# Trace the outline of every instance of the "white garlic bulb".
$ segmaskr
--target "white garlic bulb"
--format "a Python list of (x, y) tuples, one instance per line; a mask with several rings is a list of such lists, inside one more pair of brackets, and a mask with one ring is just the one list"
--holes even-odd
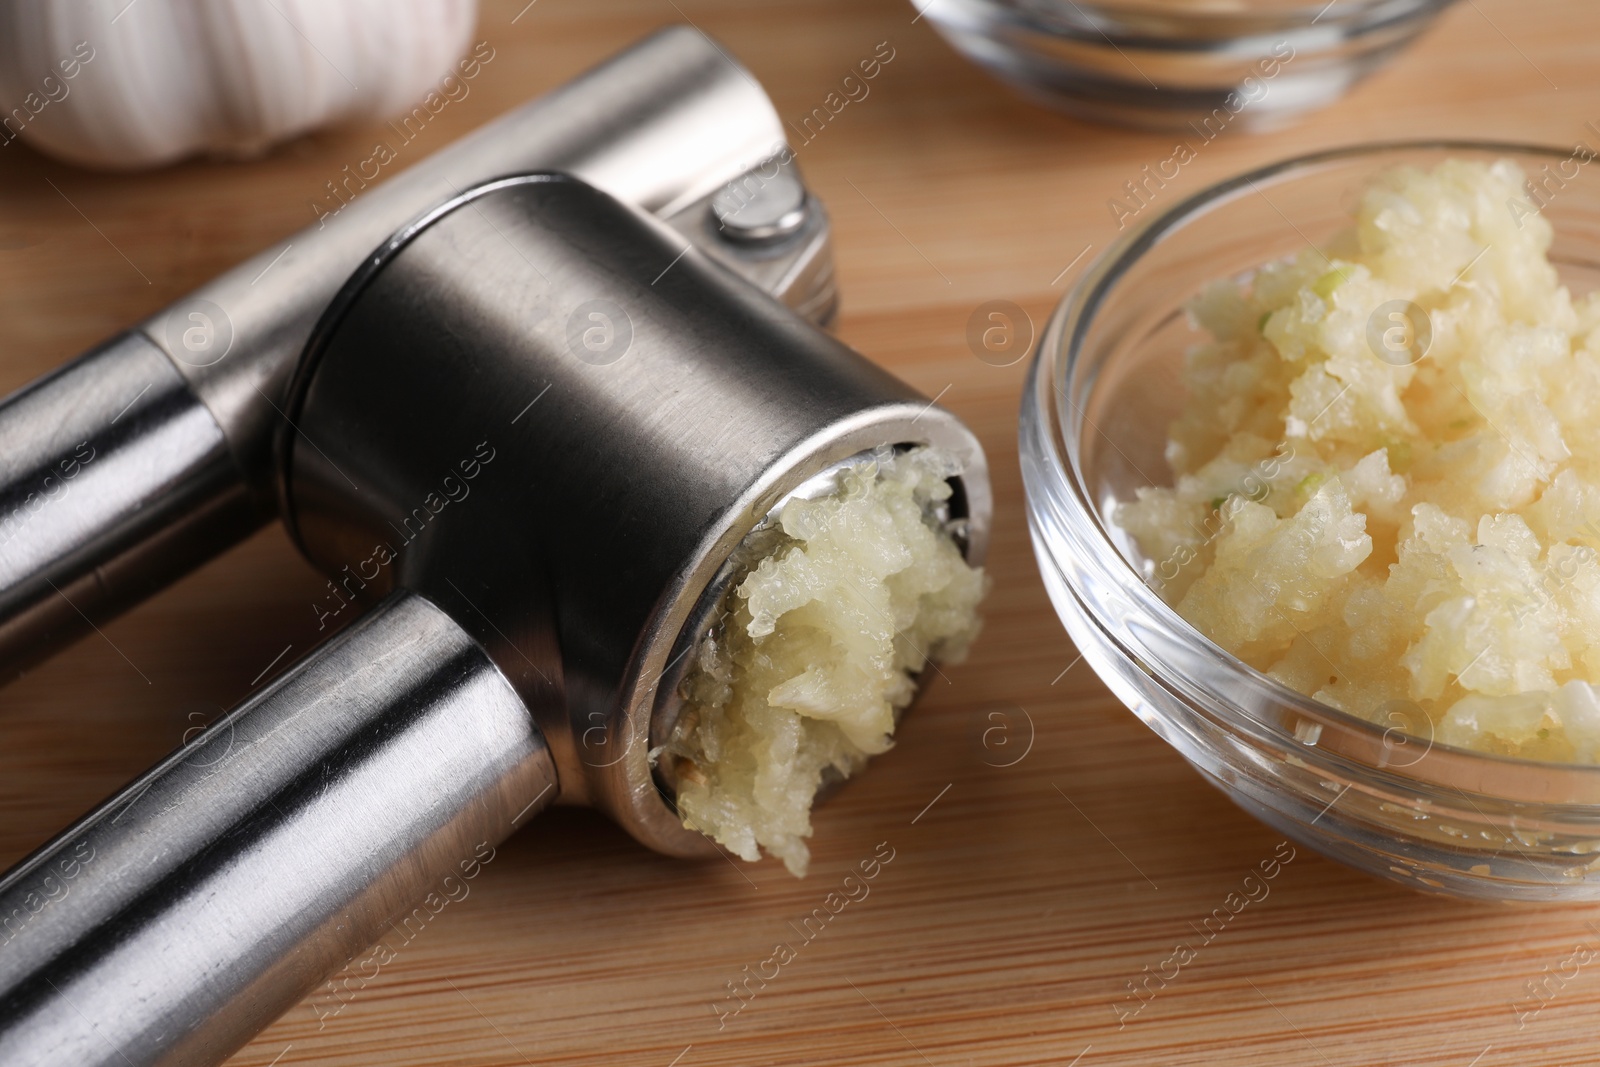
[(278, 142), (332, 122), (387, 117), (411, 108), (456, 73), (454, 63), (466, 49), (476, 18), (476, 0), (0, 0), (0, 149), (18, 136), (40, 150), (78, 164), (127, 169), (160, 164), (194, 154), (253, 155)]

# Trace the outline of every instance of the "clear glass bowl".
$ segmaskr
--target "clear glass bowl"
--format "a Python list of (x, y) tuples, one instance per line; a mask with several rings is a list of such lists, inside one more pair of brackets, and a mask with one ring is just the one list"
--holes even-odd
[(1375, 171), (1401, 162), (1429, 166), (1449, 157), (1516, 160), (1550, 191), (1544, 212), (1556, 231), (1552, 260), (1575, 297), (1600, 287), (1600, 164), (1575, 165), (1569, 150), (1505, 144), (1433, 142), (1352, 147), (1291, 160), (1218, 184), (1129, 232), (1103, 255), (1052, 315), (1029, 373), (1021, 411), (1020, 450), (1033, 544), (1050, 597), (1077, 647), (1117, 697), (1240, 806), (1295, 840), (1355, 867), (1418, 889), (1481, 899), (1600, 900), (1600, 768), (1512, 759), (1433, 744), (1424, 727), (1398, 718), (1387, 728), (1322, 705), (1255, 671), (1202, 636), (1141, 580), (1139, 550), (1111, 520), (1113, 509), (1146, 483), (1171, 484), (1163, 452), (1167, 427), (1185, 401), (1180, 376), (1186, 349), (1198, 339), (1182, 307), (1208, 280), (1246, 275), (1264, 262), (1286, 257), (1350, 224), (1358, 190)]
[(1271, 127), (1334, 100), (1409, 44), (1452, 0), (913, 0), (914, 5), (957, 50), (1032, 100), (1092, 120), (1148, 128), (1191, 128), (1208, 140), (1226, 126)]

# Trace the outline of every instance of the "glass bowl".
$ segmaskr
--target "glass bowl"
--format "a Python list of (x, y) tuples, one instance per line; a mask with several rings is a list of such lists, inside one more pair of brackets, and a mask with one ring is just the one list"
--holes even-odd
[(1452, 0), (912, 0), (915, 5), (956, 50), (1032, 100), (1095, 121), (1157, 129), (1190, 128), (1208, 140), (1227, 126), (1270, 127), (1332, 102), (1414, 40)]
[(1255, 671), (1205, 638), (1163, 601), (1140, 576), (1146, 566), (1131, 539), (1111, 521), (1112, 510), (1143, 484), (1171, 484), (1164, 454), (1167, 427), (1185, 401), (1180, 372), (1187, 349), (1197, 338), (1182, 307), (1208, 280), (1239, 275), (1318, 243), (1350, 223), (1360, 186), (1377, 170), (1402, 162), (1430, 166), (1447, 157), (1515, 160), (1546, 189), (1544, 213), (1556, 230), (1551, 259), (1575, 297), (1600, 287), (1600, 167), (1577, 164), (1572, 150), (1476, 141), (1356, 146), (1294, 159), (1219, 184), (1128, 232), (1100, 258), (1052, 315), (1029, 373), (1021, 411), (1020, 452), (1034, 547), (1048, 592), (1074, 643), (1116, 696), (1237, 804), (1291, 838), (1344, 863), (1421, 890), (1479, 899), (1600, 900), (1600, 767), (1535, 762), (1457, 749), (1430, 740), (1431, 729), (1398, 716), (1386, 727), (1325, 706)]

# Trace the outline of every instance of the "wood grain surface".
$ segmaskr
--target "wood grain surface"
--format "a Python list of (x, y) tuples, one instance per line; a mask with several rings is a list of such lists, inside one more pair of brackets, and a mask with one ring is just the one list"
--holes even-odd
[[(1072, 649), (1044, 596), (1028, 544), (1016, 460), (1015, 419), (1022, 368), (980, 363), (964, 341), (972, 309), (987, 299), (1014, 299), (1038, 322), (1116, 230), (1106, 201), (1145, 164), (1167, 158), (1173, 138), (1094, 127), (1029, 108), (957, 58), (903, 0), (541, 0), (486, 3), (479, 31), (498, 57), (410, 150), (420, 156), (667, 22), (692, 20), (749, 65), (787, 117), (806, 114), (882, 41), (896, 54), (870, 91), (798, 153), (808, 179), (831, 209), (843, 296), (842, 337), (968, 419), (990, 452), (998, 495), (987, 631), (970, 661), (931, 686), (893, 750), (818, 813), (813, 874), (798, 882), (775, 864), (683, 863), (652, 854), (591, 812), (558, 810), (503, 845), (464, 901), (451, 906), (333, 1018), (301, 1004), (236, 1056), (235, 1064), (595, 1065), (924, 1064), (1522, 1065), (1600, 1063), (1600, 966), (1567, 963), (1576, 946), (1600, 947), (1600, 908), (1495, 908), (1422, 898), (1304, 852), (1136, 1018), (1119, 1028), (1115, 1006), (1147, 965), (1155, 969), (1278, 843), (1278, 837), (1230, 805), (1112, 698)], [(239, 700), (286, 645), (296, 657), (312, 645), (320, 580), (273, 527), (0, 692), (0, 863), (9, 864), (179, 742), (187, 728)], [(195, 163), (137, 177), (95, 174), (55, 164), (14, 145), (0, 153), (0, 393), (22, 384), (311, 220), (309, 203), (342, 165), (365, 156), (372, 130), (318, 133), (251, 164)], [(1248, 166), (1315, 148), (1378, 138), (1434, 135), (1574, 142), (1600, 114), (1600, 7), (1591, 0), (1466, 0), (1413, 50), (1339, 104), (1282, 133), (1220, 136), (1160, 196), (1173, 200)], [(894, 860), (737, 1015), (719, 1020), (730, 982), (765, 959), (883, 841)], [(1528, 984), (1556, 971), (1567, 975), (1544, 1010), (1518, 1023)]]

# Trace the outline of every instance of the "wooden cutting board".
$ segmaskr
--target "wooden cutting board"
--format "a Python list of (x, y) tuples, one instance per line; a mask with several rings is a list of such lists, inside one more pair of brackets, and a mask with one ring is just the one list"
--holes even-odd
[[(974, 358), (963, 336), (974, 307), (993, 298), (1016, 300), (1038, 322), (1116, 230), (1106, 201), (1142, 166), (1168, 157), (1173, 138), (1082, 125), (1023, 105), (957, 58), (903, 0), (591, 0), (486, 2), (480, 30), (498, 57), (415, 146), (428, 152), (669, 21), (693, 20), (748, 65), (788, 117), (805, 115), (885, 40), (895, 55), (870, 90), (799, 151), (807, 177), (832, 211), (843, 300), (842, 337), (967, 418), (989, 448), (998, 496), (987, 632), (971, 660), (931, 686), (892, 752), (818, 813), (814, 871), (798, 882), (775, 864), (683, 863), (652, 855), (595, 814), (560, 810), (505, 843), (482, 876), (334, 1017), (300, 1005), (238, 1055), (235, 1064), (581, 1064), (649, 1067), (821, 1063), (920, 1065), (1429, 1064), (1457, 1067), (1600, 1062), (1600, 965), (1574, 963), (1600, 948), (1600, 908), (1507, 909), (1422, 898), (1302, 852), (1136, 1019), (1119, 1029), (1115, 1006), (1147, 965), (1153, 969), (1278, 845), (1278, 837), (1236, 809), (1112, 699), (1067, 641), (1042, 592), (1027, 539), (1016, 459), (1015, 418), (1022, 367), (994, 368)], [(320, 581), (274, 527), (0, 692), (0, 865), (12, 862), (243, 695), (287, 645), (291, 659), (311, 646)], [(0, 393), (20, 385), (307, 222), (324, 180), (370, 148), (371, 130), (317, 134), (250, 165), (192, 164), (144, 176), (102, 176), (55, 164), (14, 145), (0, 153)], [(1220, 136), (1161, 195), (1173, 200), (1251, 165), (1321, 147), (1377, 138), (1451, 136), (1574, 142), (1600, 114), (1600, 6), (1585, 0), (1466, 0), (1411, 52), (1338, 105), (1283, 133)], [(735, 1016), (725, 985), (759, 966), (880, 842), (894, 859)], [(1557, 972), (1554, 999), (1518, 1023), (1527, 984)]]

